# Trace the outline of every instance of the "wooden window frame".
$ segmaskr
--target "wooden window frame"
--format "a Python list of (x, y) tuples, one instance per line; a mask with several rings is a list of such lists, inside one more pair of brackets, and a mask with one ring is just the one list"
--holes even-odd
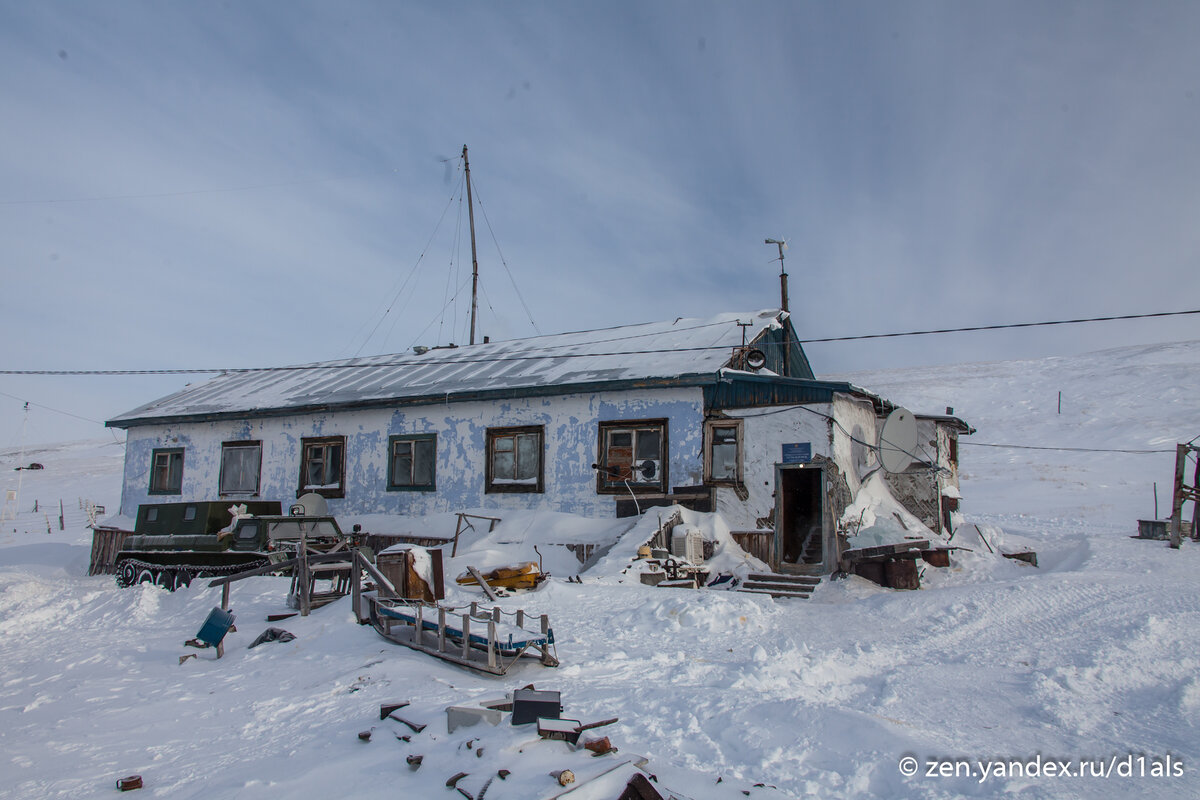
[[(305, 437), (301, 438), (299, 482), (297, 497), (310, 492), (316, 493), (328, 498), (341, 498), (345, 496), (346, 476), (346, 436), (324, 436), (322, 437)], [(309, 449), (317, 447), (327, 447), (335, 444), (340, 446), (339, 471), (339, 480), (336, 487), (321, 487), (305, 488), (307, 484), (306, 480), (309, 457)]]
[[(543, 425), (525, 426), (488, 428), (486, 440), (485, 493), (544, 493), (545, 455), (545, 429)], [(497, 483), (494, 474), (495, 441), (505, 438), (514, 438), (514, 453), (517, 452), (515, 437), (530, 434), (536, 434), (538, 438), (538, 462), (536, 483)]]
[[(184, 466), (184, 447), (172, 447), (170, 448), (153, 448), (151, 456), (150, 477), (148, 495), (182, 495), (182, 489)], [(157, 463), (160, 456), (168, 457), (167, 468), (167, 477), (169, 483), (170, 475), (170, 458), (175, 456), (179, 459), (178, 482), (177, 486), (156, 487)]]
[[(437, 475), (437, 433), (424, 433), (422, 434), (413, 434), (393, 435), (389, 437), (388, 446), (388, 460), (387, 491), (416, 491), (435, 492)], [(416, 442), (418, 441), (431, 441), (433, 445), (431, 479), (428, 484), (418, 484), (414, 483), (402, 484), (396, 483), (395, 469), (395, 449), (397, 444), (403, 442)], [(411, 452), (415, 455), (415, 447)]]
[[(666, 418), (654, 419), (600, 421), (598, 428), (598, 446), (596, 488), (597, 494), (626, 494), (630, 492), (648, 494), (666, 494), (669, 488), (669, 424)], [(608, 471), (608, 437), (611, 433), (628, 431), (636, 433), (645, 430), (655, 430), (660, 434), (659, 477), (652, 482), (645, 481), (637, 482), (612, 479)], [(636, 453), (636, 438), (634, 445)]]
[[(221, 456), (218, 480), (218, 493), (220, 497), (258, 497), (261, 488), (262, 448), (262, 440), (240, 440), (223, 442), (221, 448)], [(224, 488), (226, 469), (226, 452), (238, 449), (258, 449), (258, 465), (255, 475), (254, 486), (252, 490), (241, 489), (228, 491)]]
[[(744, 421), (739, 418), (722, 417), (706, 420), (704, 428), (704, 479), (706, 484), (722, 486), (740, 486), (744, 484), (744, 465), (745, 461), (744, 438)], [(713, 473), (713, 458), (714, 432), (715, 428), (736, 428), (737, 444), (736, 467), (736, 475), (733, 479), (725, 478), (714, 478)]]

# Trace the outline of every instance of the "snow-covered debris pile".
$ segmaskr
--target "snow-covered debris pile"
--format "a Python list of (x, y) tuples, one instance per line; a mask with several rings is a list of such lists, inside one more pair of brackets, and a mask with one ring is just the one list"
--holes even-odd
[[(587, 577), (610, 583), (637, 582), (639, 574), (649, 568), (645, 560), (639, 558), (639, 549), (653, 540), (672, 520), (677, 519), (675, 527), (698, 530), (705, 541), (711, 543), (713, 555), (704, 562), (704, 568), (711, 574), (729, 574), (741, 576), (770, 569), (762, 561), (747, 553), (733, 539), (728, 526), (720, 514), (694, 511), (680, 506), (653, 509), (644, 514), (633, 527), (626, 531), (586, 573)], [(668, 545), (672, 531), (667, 532)]]
[(847, 548), (852, 549), (899, 543), (916, 538), (929, 540), (931, 544), (944, 541), (947, 537), (930, 529), (893, 497), (881, 472), (875, 472), (863, 484), (853, 501), (846, 509), (838, 523), (841, 528), (848, 531)]

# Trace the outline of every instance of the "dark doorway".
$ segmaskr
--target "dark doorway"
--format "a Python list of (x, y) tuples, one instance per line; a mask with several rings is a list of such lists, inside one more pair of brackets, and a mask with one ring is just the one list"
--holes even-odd
[(789, 565), (796, 567), (812, 566), (817, 567), (824, 564), (824, 513), (823, 470), (819, 467), (781, 467), (777, 468), (776, 494), (777, 502), (777, 551), (782, 566)]

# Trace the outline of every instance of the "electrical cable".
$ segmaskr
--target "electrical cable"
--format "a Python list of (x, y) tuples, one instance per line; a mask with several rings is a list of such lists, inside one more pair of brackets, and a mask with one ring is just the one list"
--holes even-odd
[[(880, 448), (876, 445), (862, 440), (856, 437), (849, 431), (834, 417), (801, 404), (797, 405), (791, 405), (769, 411), (751, 414), (742, 414), (735, 418), (748, 418), (766, 416), (799, 409), (806, 411), (829, 421), (838, 427), (847, 437), (851, 442), (859, 444), (874, 451)], [(881, 440), (896, 450), (906, 454), (914, 461), (928, 463), (932, 471), (949, 471), (942, 467), (934, 464), (928, 459), (922, 459), (918, 455), (898, 446), (894, 443), (886, 440)]]
[(500, 257), (501, 262), (505, 269), (507, 274), (532, 326), (537, 334), (541, 335), (541, 332), (533, 318), (532, 313), (521, 292), (502, 252), (487, 215), (478, 187), (477, 180), (475, 185), (475, 195), (490, 235)]
[(968, 441), (959, 439), (959, 445), (1012, 449), (1070, 452), (1107, 453), (1130, 454), (1151, 454), (1174, 453), (1176, 449), (1121, 449), (1099, 448), (1066, 447), (1037, 446), (991, 443)]
[[(456, 188), (451, 194), (428, 240), (400, 286), (393, 295), (387, 306), (361, 344), (354, 353), (354, 357), (358, 356), (378, 330), (385, 319), (416, 272), (445, 219), (446, 215), (453, 204), (458, 189)], [(364, 324), (355, 335), (355, 339), (361, 332)], [(389, 337), (391, 332), (389, 328)]]
[(74, 418), (83, 421), (103, 425), (103, 421), (93, 419), (64, 411), (18, 397), (8, 393), (0, 391), (0, 396), (4, 396), (35, 407), (55, 413)]
[[(356, 369), (361, 368), (420, 365), (420, 361), (407, 360), (394, 362), (380, 362), (367, 364), (349, 363), (326, 363), (278, 367), (138, 370), (24, 370), (0, 369), (0, 375), (79, 376), (97, 376), (240, 373), (282, 371), (299, 371), (329, 369)], [(663, 335), (663, 331), (659, 330), (654, 332), (581, 343), (553, 344), (543, 345), (539, 354), (524, 356), (498, 356), (454, 359), (454, 363), (478, 363), (531, 360), (550, 358), (576, 358), (692, 352), (730, 349), (724, 345), (666, 348), (592, 353), (546, 354), (544, 350), (575, 347)], [(804, 343), (844, 341), (849, 340), (1012, 328), (1174, 316), (1200, 313), (1200, 309), (1191, 311), (1166, 312), (1085, 319), (989, 326), (889, 334), (878, 334), (855, 337), (797, 340)], [(727, 322), (716, 322), (680, 329), (684, 331), (729, 324)], [(760, 347), (779, 343), (758, 343)], [(423, 335), (431, 324), (417, 336)]]
[(1021, 323), (1003, 324), (906, 332), (835, 337), (797, 340), (802, 344), (834, 342), (953, 333), (1036, 327), (1111, 321), (1200, 314), (1200, 309), (1194, 310), (1167, 312), (1161, 312), (1076, 319)]

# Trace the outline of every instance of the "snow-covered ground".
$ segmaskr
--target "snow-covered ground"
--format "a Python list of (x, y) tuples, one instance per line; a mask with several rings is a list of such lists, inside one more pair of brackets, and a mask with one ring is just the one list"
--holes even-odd
[[(961, 446), (965, 518), (990, 533), (990, 544), (1036, 549), (1039, 569), (993, 556), (976, 536), (964, 532), (951, 569), (926, 568), (921, 592), (891, 591), (857, 578), (823, 584), (809, 601), (776, 601), (743, 593), (646, 588), (620, 570), (636, 531), (573, 584), (570, 559), (555, 550), (550, 584), (501, 605), (551, 615), (562, 666), (551, 670), (532, 662), (499, 679), (475, 674), (388, 643), (354, 621), (347, 599), (279, 624), (297, 638), (246, 648), (282, 607), (286, 580), (262, 577), (236, 585), (231, 596), (238, 627), (219, 662), (207, 651), (181, 665), (178, 659), (220, 594), (199, 584), (170, 594), (151, 586), (119, 590), (109, 577), (85, 577), (90, 538), (81, 508), (89, 501), (116, 508), (121, 454), (110, 442), (79, 443), (26, 452), (47, 469), (17, 473), (18, 452), (0, 453), (5, 490), (23, 475), (18, 519), (0, 522), (0, 797), (108, 797), (120, 776), (142, 774), (147, 795), (159, 797), (461, 797), (444, 782), (458, 772), (470, 773), (457, 784), (476, 797), (490, 777), (485, 800), (550, 797), (561, 790), (548, 773), (568, 767), (583, 779), (635, 754), (645, 755), (661, 786), (689, 798), (1196, 797), (1200, 788), (1200, 545), (1133, 540), (1137, 519), (1153, 516), (1156, 481), (1161, 515), (1169, 510), (1174, 444), (1200, 435), (1200, 341), (1032, 361), (978, 364), (843, 376), (919, 411), (939, 412), (948, 405), (979, 430)], [(444, 708), (530, 685), (562, 692), (565, 718), (621, 721), (603, 729), (620, 752), (596, 759), (507, 724), (446, 730)], [(527, 514), (505, 520), (491, 536), (471, 534), (446, 573), (470, 561), (485, 569), (532, 541), (617, 537), (629, 524)], [(418, 734), (377, 716), (381, 702), (411, 700), (401, 715), (429, 726)], [(977, 443), (1164, 452), (1149, 454), (994, 448), (968, 443)], [(1040, 774), (1013, 775), (1015, 763), (1035, 760)], [(690, 522), (719, 532), (719, 521), (696, 516)], [(478, 596), (453, 586), (451, 603)], [(404, 760), (412, 753), (425, 756), (416, 772)], [(57, 530), (60, 499), (68, 530)]]

